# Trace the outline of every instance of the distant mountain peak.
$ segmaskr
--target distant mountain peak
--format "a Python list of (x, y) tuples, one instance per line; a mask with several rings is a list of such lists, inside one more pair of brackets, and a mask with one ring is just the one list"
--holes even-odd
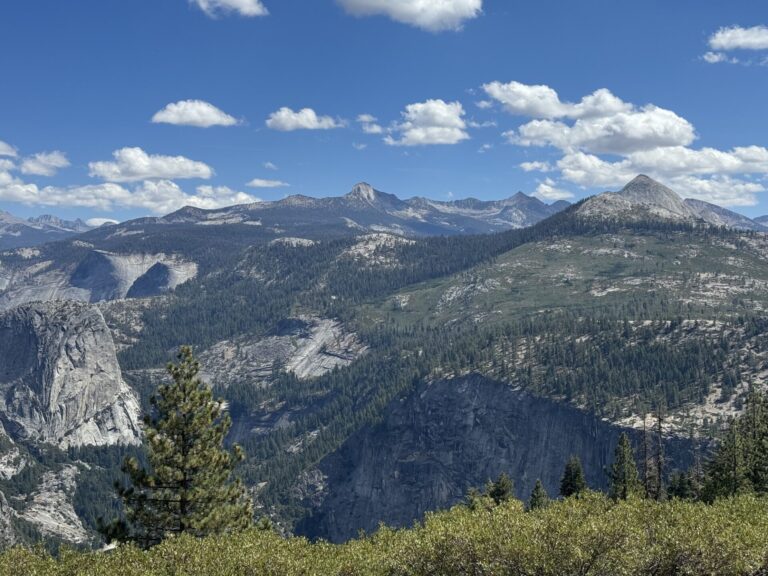
[(349, 198), (361, 200), (369, 202), (374, 202), (377, 198), (378, 193), (371, 185), (365, 182), (360, 182), (354, 186), (350, 192), (346, 196)]

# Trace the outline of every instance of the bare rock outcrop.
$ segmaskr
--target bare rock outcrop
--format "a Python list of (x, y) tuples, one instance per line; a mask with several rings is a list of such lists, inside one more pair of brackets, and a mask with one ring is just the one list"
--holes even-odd
[(135, 394), (122, 379), (112, 337), (101, 313), (96, 307), (81, 303), (58, 301), (25, 305), (0, 314), (0, 417), (10, 437), (50, 443), (63, 448), (88, 445), (138, 444), (140, 439), (139, 406)]

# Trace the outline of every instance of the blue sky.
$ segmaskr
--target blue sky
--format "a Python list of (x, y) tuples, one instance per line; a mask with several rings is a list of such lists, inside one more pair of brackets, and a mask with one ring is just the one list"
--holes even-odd
[(314, 196), (341, 195), (362, 179), (399, 196), (502, 198), (521, 190), (549, 201), (616, 189), (638, 171), (652, 174), (686, 196), (701, 197), (752, 215), (768, 213), (768, 113), (768, 7), (755, 0), (692, 0), (628, 2), (609, 0), (107, 0), (5, 0), (0, 7), (0, 208), (24, 216), (50, 212), (69, 217), (124, 219), (169, 211), (186, 204), (212, 207), (259, 198), (269, 200), (296, 193)]

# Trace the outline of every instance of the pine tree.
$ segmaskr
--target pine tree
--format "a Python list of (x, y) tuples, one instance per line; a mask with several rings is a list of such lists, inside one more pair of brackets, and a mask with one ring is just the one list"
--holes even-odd
[(615, 450), (613, 463), (609, 473), (610, 483), (610, 496), (616, 500), (625, 500), (631, 496), (635, 496), (641, 494), (642, 490), (642, 485), (639, 478), (632, 445), (627, 434), (622, 432)]
[(537, 480), (534, 488), (532, 491), (529, 501), (529, 510), (535, 510), (544, 508), (549, 505), (549, 497), (543, 485), (540, 480)]
[(560, 485), (560, 495), (565, 498), (576, 495), (585, 490), (587, 486), (581, 462), (577, 456), (571, 456), (566, 465), (564, 471)]
[(493, 499), (494, 503), (498, 505), (503, 502), (507, 501), (513, 497), (514, 489), (514, 484), (513, 482), (506, 473), (501, 473), (497, 480), (494, 482), (488, 482), (486, 489), (486, 495)]
[(107, 538), (135, 542), (145, 548), (158, 544), (169, 535), (185, 533), (200, 537), (208, 535), (243, 530), (252, 524), (253, 506), (241, 481), (232, 479), (233, 467), (245, 457), (237, 445), (229, 452), (222, 445), (232, 422), (221, 400), (214, 400), (210, 387), (198, 378), (199, 366), (189, 347), (181, 347), (177, 364), (168, 364), (168, 370), (173, 383), (161, 385), (151, 400), (152, 412), (145, 416), (145, 435), (144, 444), (149, 468), (144, 468), (135, 457), (126, 460), (122, 470), (131, 478), (128, 486), (117, 486), (124, 508), (125, 518), (114, 522), (103, 531)]
[(719, 497), (728, 497), (751, 491), (752, 487), (747, 473), (749, 473), (744, 439), (738, 421), (732, 421), (729, 425), (724, 437), (713, 458), (709, 463), (704, 492), (706, 500), (713, 500)]

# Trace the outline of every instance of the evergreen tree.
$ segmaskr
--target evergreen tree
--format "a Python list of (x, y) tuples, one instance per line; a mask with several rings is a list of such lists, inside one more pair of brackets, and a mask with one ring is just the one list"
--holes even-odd
[(497, 480), (494, 482), (488, 482), (486, 489), (486, 495), (493, 499), (494, 503), (498, 505), (503, 502), (507, 501), (513, 497), (514, 489), (514, 483), (506, 473), (501, 473)]
[(543, 485), (540, 480), (537, 480), (529, 500), (529, 510), (535, 510), (544, 508), (549, 505), (549, 497)]
[(207, 535), (243, 530), (252, 524), (253, 506), (242, 483), (232, 479), (233, 467), (245, 457), (237, 445), (230, 452), (222, 446), (232, 420), (225, 411), (223, 401), (214, 399), (210, 387), (198, 378), (199, 364), (194, 358), (190, 346), (179, 349), (178, 364), (167, 365), (173, 383), (161, 385), (151, 400), (152, 412), (145, 416), (145, 449), (149, 467), (145, 468), (136, 458), (127, 458), (122, 469), (130, 477), (130, 485), (117, 487), (124, 506), (125, 518), (114, 522), (104, 530), (106, 538), (135, 542), (145, 548), (158, 544), (167, 536), (182, 533), (202, 537)]
[(730, 424), (722, 441), (716, 453), (709, 464), (707, 478), (704, 491), (705, 499), (710, 501), (720, 497), (728, 497), (751, 491), (752, 487), (749, 478), (744, 438), (738, 421), (733, 420)]
[(615, 500), (621, 499), (625, 500), (631, 496), (638, 495), (642, 492), (642, 485), (639, 478), (633, 448), (628, 436), (626, 433), (622, 433), (615, 450), (613, 463), (609, 473), (610, 483), (610, 496)]
[(571, 456), (566, 464), (560, 485), (560, 495), (565, 498), (576, 495), (585, 490), (587, 486), (581, 462), (577, 456)]

